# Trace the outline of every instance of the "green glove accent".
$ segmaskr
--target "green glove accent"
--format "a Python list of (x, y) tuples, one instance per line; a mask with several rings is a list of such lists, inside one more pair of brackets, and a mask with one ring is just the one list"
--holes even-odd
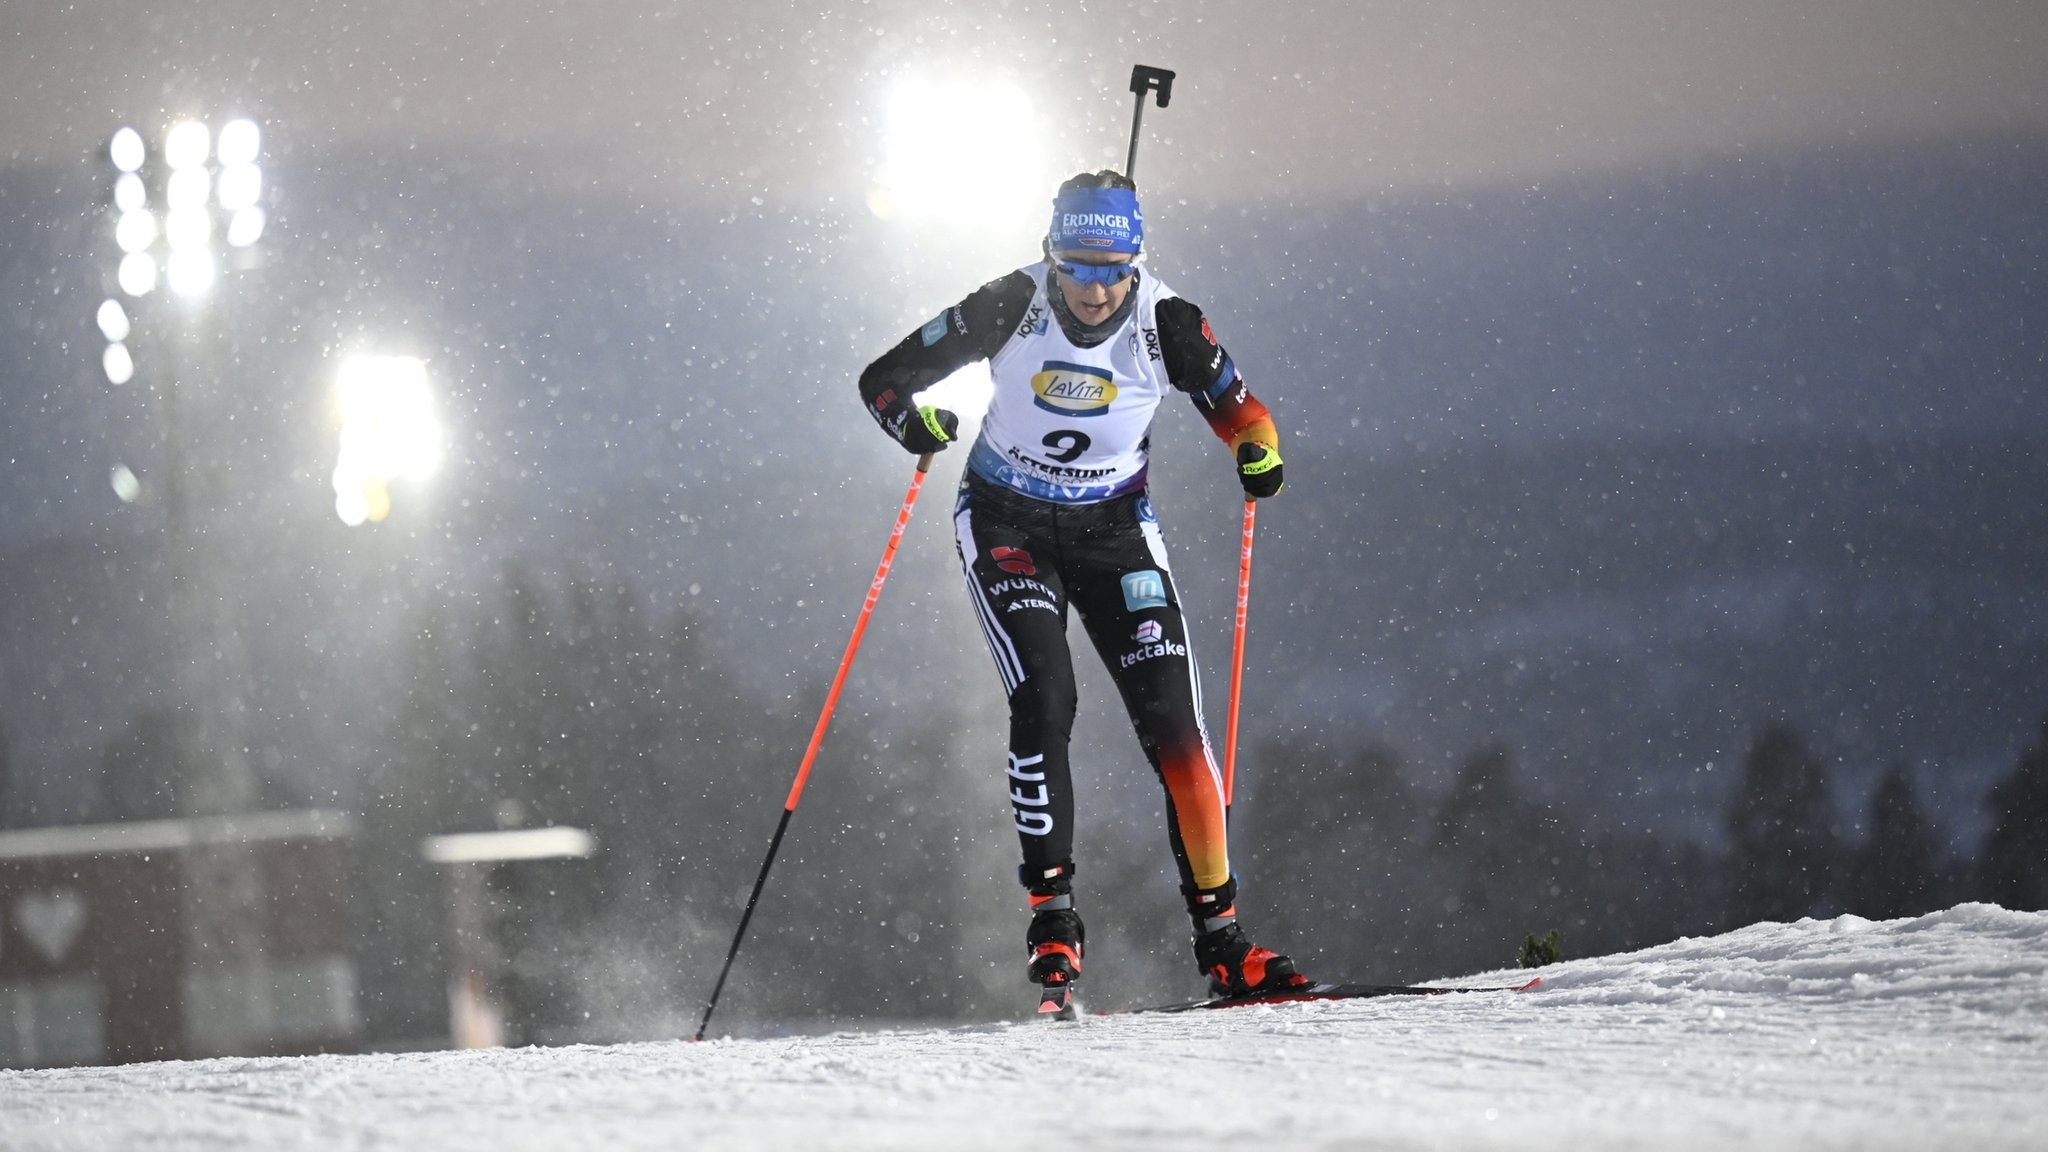
[(1278, 494), (1284, 487), (1282, 460), (1277, 450), (1254, 441), (1241, 445), (1237, 452), (1237, 461), (1241, 484), (1249, 497), (1266, 498)]
[(921, 405), (915, 411), (915, 419), (905, 418), (902, 423), (900, 440), (905, 448), (914, 454), (922, 455), (940, 451), (957, 437), (958, 417), (951, 411), (931, 405)]

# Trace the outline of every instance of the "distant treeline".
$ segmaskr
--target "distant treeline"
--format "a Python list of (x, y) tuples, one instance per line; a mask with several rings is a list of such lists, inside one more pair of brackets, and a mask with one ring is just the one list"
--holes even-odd
[[(372, 1039), (430, 1038), (445, 1031), (450, 939), (443, 882), (417, 852), (422, 838), (442, 832), (567, 825), (593, 830), (602, 849), (594, 860), (508, 866), (493, 876), (503, 995), (513, 1007), (515, 1041), (673, 1035), (692, 1023), (728, 941), (814, 716), (788, 702), (751, 699), (688, 610), (657, 624), (628, 587), (582, 581), (552, 592), (514, 571), (490, 607), (423, 612), (405, 666), (390, 669), (398, 704), (362, 799), (356, 910), (362, 1004)], [(1914, 915), (1972, 899), (2032, 910), (2048, 905), (2048, 730), (1988, 791), (1989, 836), (1969, 858), (1950, 853), (1929, 823), (1905, 762), (1887, 767), (1861, 819), (1843, 822), (1824, 760), (1792, 726), (1768, 724), (1753, 737), (1725, 823), (1726, 850), (1712, 850), (1654, 827), (1591, 830), (1566, 807), (1531, 800), (1504, 749), (1475, 750), (1441, 796), (1419, 790), (1392, 749), (1370, 743), (1341, 749), (1268, 738), (1250, 747), (1261, 765), (1326, 765), (1321, 770), (1266, 771), (1234, 816), (1237, 862), (1257, 905), (1256, 935), (1294, 953), (1312, 973), (1355, 979), (1421, 980), (1513, 964), (1522, 936), (1559, 930), (1566, 957), (1616, 952), (1753, 923), (1850, 912), (1873, 918)], [(726, 1011), (759, 1024), (879, 1016), (951, 1019), (1001, 1010), (963, 970), (1021, 960), (1022, 913), (988, 910), (958, 877), (1007, 869), (1014, 844), (989, 816), (1000, 807), (999, 776), (974, 795), (933, 795), (931, 765), (945, 756), (955, 716), (840, 715), (832, 743), (862, 760), (862, 771), (817, 774), (772, 886), (774, 913), (758, 919)], [(89, 819), (128, 820), (178, 814), (185, 774), (175, 719), (148, 712), (105, 746)], [(1080, 878), (1093, 924), (1156, 924), (1163, 849), (1098, 863)], [(318, 802), (271, 786), (268, 804)], [(0, 741), (0, 816), (9, 777)], [(990, 939), (992, 919), (1017, 936)]]
[[(1845, 822), (1832, 794), (1827, 764), (1790, 725), (1764, 725), (1746, 752), (1736, 793), (1724, 819), (1727, 849), (1718, 853), (1648, 828), (1587, 833), (1570, 810), (1536, 803), (1518, 786), (1509, 754), (1488, 748), (1466, 758), (1449, 793), (1433, 800), (1417, 794), (1390, 749), (1357, 748), (1340, 771), (1313, 776), (1272, 772), (1242, 827), (1264, 885), (1307, 897), (1269, 902), (1286, 909), (1286, 929), (1323, 952), (1338, 969), (1396, 967), (1409, 979), (1512, 964), (1524, 934), (1559, 930), (1566, 956), (1606, 954), (1755, 923), (1851, 913), (1874, 919), (1916, 915), (1974, 899), (2022, 909), (2048, 908), (2048, 728), (1984, 799), (1992, 818), (1986, 841), (1972, 859), (1951, 854), (1925, 816), (1909, 767), (1901, 760), (1886, 768), (1860, 820)], [(1264, 746), (1270, 764), (1299, 763), (1300, 753), (1282, 741)]]

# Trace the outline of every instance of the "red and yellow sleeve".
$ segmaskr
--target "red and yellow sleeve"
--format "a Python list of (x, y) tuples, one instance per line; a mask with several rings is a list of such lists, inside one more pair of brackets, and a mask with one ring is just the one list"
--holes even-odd
[(1214, 397), (1196, 394), (1197, 404), (1213, 432), (1230, 447), (1233, 460), (1239, 447), (1246, 443), (1256, 442), (1277, 453), (1279, 449), (1277, 428), (1267, 407), (1249, 392), (1241, 377), (1237, 377)]

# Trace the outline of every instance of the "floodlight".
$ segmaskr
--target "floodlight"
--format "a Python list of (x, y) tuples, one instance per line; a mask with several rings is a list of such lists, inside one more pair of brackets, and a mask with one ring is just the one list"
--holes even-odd
[(145, 184), (136, 172), (124, 172), (116, 181), (114, 198), (117, 208), (125, 212), (131, 212), (141, 210), (147, 206), (147, 192)]
[(118, 498), (125, 503), (133, 503), (140, 496), (140, 483), (134, 473), (126, 465), (118, 464), (111, 470), (110, 481), (113, 489)]
[(159, 236), (155, 215), (143, 207), (135, 210), (124, 212), (117, 220), (115, 234), (117, 244), (123, 253), (133, 254), (146, 252)]
[(106, 339), (117, 343), (126, 339), (131, 329), (131, 324), (126, 312), (117, 299), (109, 298), (102, 303), (96, 315), (97, 324)]
[(347, 527), (358, 527), (368, 519), (369, 503), (367, 498), (359, 488), (346, 492), (338, 492), (335, 501), (335, 509), (338, 517)]
[(165, 278), (172, 291), (183, 296), (196, 296), (206, 293), (212, 286), (215, 276), (215, 265), (212, 253), (204, 247), (173, 250), (166, 263)]
[(139, 170), (146, 158), (146, 147), (142, 137), (134, 128), (124, 126), (115, 133), (110, 144), (110, 158), (118, 171), (131, 174)]
[(188, 120), (179, 123), (170, 129), (165, 138), (164, 153), (167, 163), (175, 170), (202, 166), (206, 163), (210, 149), (210, 135), (207, 126), (200, 121)]
[[(1005, 227), (1030, 218), (1043, 199), (1037, 128), (1030, 99), (1016, 86), (982, 80), (946, 82), (912, 78), (899, 85), (885, 111), (886, 136), (875, 211), (916, 224), (944, 223), (963, 228)], [(1003, 125), (997, 133), (983, 131), (987, 124)]]
[(234, 247), (249, 247), (261, 237), (268, 218), (261, 207), (250, 206), (236, 210), (230, 219), (226, 235), (227, 244)]
[(219, 204), (224, 209), (231, 212), (250, 207), (259, 201), (262, 186), (260, 169), (251, 162), (224, 166), (219, 177), (217, 192)]
[(131, 354), (122, 342), (112, 342), (108, 346), (103, 354), (103, 369), (110, 384), (118, 386), (128, 383), (134, 377), (135, 365)]
[(253, 120), (242, 118), (233, 120), (222, 126), (217, 143), (217, 156), (223, 167), (253, 164), (260, 151), (260, 129)]
[(122, 291), (131, 296), (139, 297), (147, 294), (155, 288), (159, 271), (155, 258), (148, 251), (138, 251), (127, 254), (120, 263), (117, 272), (117, 281)]
[(167, 213), (164, 226), (166, 238), (174, 254), (182, 251), (203, 249), (212, 236), (212, 217), (204, 206), (194, 207), (176, 207)]
[(166, 184), (166, 203), (172, 211), (193, 208), (203, 208), (208, 198), (211, 184), (211, 173), (203, 166), (180, 167), (173, 171)]
[(423, 362), (414, 357), (359, 355), (344, 361), (337, 375), (336, 401), (342, 423), (337, 463), (333, 475), (337, 515), (350, 526), (384, 519), (390, 509), (389, 481), (399, 478), (423, 479), (437, 470), (442, 453), (440, 426), (434, 415)]

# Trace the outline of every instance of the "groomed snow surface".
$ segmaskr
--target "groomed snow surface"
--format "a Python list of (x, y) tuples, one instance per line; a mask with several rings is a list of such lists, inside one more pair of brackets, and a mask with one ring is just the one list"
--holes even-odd
[[(1256, 1007), (1196, 1014), (1095, 1016), (1073, 1024), (1020, 1023), (711, 1042), (162, 1063), (111, 1068), (0, 1072), (0, 1149), (742, 1149), (1223, 1148), (1436, 1149), (2048, 1149), (2048, 915), (1969, 904), (1918, 919), (1776, 922), (1548, 968), (1535, 992)], [(1482, 973), (1454, 983), (1503, 983), (1511, 973)]]

